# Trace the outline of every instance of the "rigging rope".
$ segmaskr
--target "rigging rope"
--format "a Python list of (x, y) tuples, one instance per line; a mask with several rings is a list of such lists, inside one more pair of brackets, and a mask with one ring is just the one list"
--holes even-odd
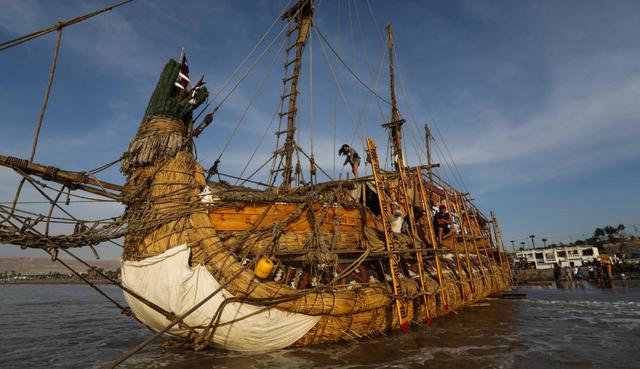
[[(313, 92), (313, 39), (313, 33), (309, 33), (309, 72), (310, 106), (310, 148), (311, 158), (314, 159), (314, 107), (313, 103), (314, 99)], [(310, 180), (313, 181), (313, 174)]]
[(62, 260), (56, 257), (53, 251), (43, 250), (46, 252), (54, 259), (65, 267), (74, 274), (80, 279), (86, 283), (95, 290), (121, 310), (121, 313), (128, 315), (132, 315), (130, 308), (126, 307), (122, 305), (107, 294), (93, 283), (79, 273)]
[[(31, 152), (28, 162), (32, 162), (35, 156), (37, 146), (44, 116), (47, 106), (55, 74), (62, 34), (62, 28), (58, 28), (58, 32), (56, 40), (50, 73), (43, 102), (37, 123), (34, 135)], [(13, 214), (13, 212), (19, 199), (22, 188), (24, 184), (25, 178), (23, 177), (19, 182), (13, 202), (12, 209), (9, 215)]]
[(256, 98), (258, 94), (261, 90), (266, 80), (276, 61), (280, 51), (284, 49), (285, 43), (281, 47), (274, 55), (273, 59), (267, 69), (263, 77), (254, 91), (248, 103), (245, 108), (242, 112), (240, 117), (234, 127), (231, 134), (222, 149), (216, 160), (219, 161), (229, 146), (238, 129), (244, 120), (248, 112)]
[(376, 31), (377, 31), (380, 41), (384, 44), (385, 42), (381, 29), (377, 21), (377, 19), (374, 13), (369, 0), (365, 0), (368, 7), (369, 13), (374, 23)]
[[(434, 139), (434, 143), (440, 154), (446, 166), (450, 166), (451, 178), (459, 183), (466, 192), (469, 192), (468, 188), (448, 148), (437, 123), (429, 111), (430, 120), (434, 125), (447, 155), (439, 149), (438, 142)], [(404, 87), (403, 69), (400, 68), (399, 76), (399, 81), (400, 89), (406, 104), (407, 104), (413, 123), (415, 127), (417, 124), (413, 110), (409, 101)], [(400, 67), (400, 61), (398, 54), (399, 44), (396, 40), (396, 58), (398, 61), (398, 66)], [(419, 144), (418, 147), (422, 147)]]
[[(270, 175), (270, 184), (274, 185), (277, 179), (276, 163), (279, 169), (282, 161), (282, 157), (280, 155), (280, 163), (277, 162), (276, 156), (280, 149), (280, 134), (276, 134), (275, 146), (275, 150), (270, 159), (268, 160), (274, 159), (272, 163)], [(279, 115), (283, 110), (284, 104), (285, 99), (281, 98), (277, 109), (275, 114), (279, 116), (279, 119), (277, 132), (281, 132), (282, 128), (284, 115)], [(290, 37), (293, 32), (293, 28), (289, 22), (288, 26), (287, 37), (285, 42), (288, 42)], [(282, 87), (282, 91), (280, 95), (281, 97), (285, 95), (287, 91), (287, 84), (283, 82)], [(269, 162), (267, 161), (263, 166)], [(288, 58), (284, 59), (288, 61)]]
[[(373, 71), (370, 64), (368, 55), (367, 50), (363, 45), (365, 44), (365, 38), (363, 28), (361, 22), (360, 14), (359, 9), (356, 2), (355, 10), (358, 27), (360, 38), (360, 44), (362, 47), (365, 63), (366, 64), (370, 79), (374, 82), (374, 90), (377, 86), (379, 81), (383, 63), (382, 62), (384, 59), (384, 53), (382, 53), (382, 57), (379, 66), (377, 74), (374, 75)], [(375, 100), (382, 120), (384, 120), (384, 114), (379, 100)], [(384, 45), (384, 40), (381, 40), (381, 44)], [(381, 30), (378, 30), (379, 35)]]
[[(356, 51), (356, 45), (358, 45), (355, 41), (355, 33), (353, 23), (353, 12), (357, 18), (359, 13), (358, 8), (357, 1), (354, 1), (354, 9), (352, 12), (351, 0), (348, 0), (348, 8), (350, 35), (352, 50), (353, 63), (357, 64)], [(383, 65), (384, 57), (384, 53), (382, 53), (378, 71), (377, 78), (373, 75), (369, 62), (363, 35), (361, 33), (361, 42), (359, 45), (365, 57), (365, 62), (371, 83), (373, 83), (373, 90), (377, 90), (380, 74)], [(361, 101), (361, 106), (357, 115), (358, 119), (358, 125), (361, 126), (363, 120), (369, 116), (371, 100), (363, 100), (362, 96), (359, 96), (359, 101)], [(374, 99), (380, 111), (382, 121), (386, 121), (381, 108), (380, 102), (378, 99)], [(355, 140), (356, 131), (354, 132), (350, 141), (351, 146)], [(368, 166), (362, 166), (365, 176), (368, 172)], [(363, 95), (366, 91), (362, 91)]]
[[(241, 179), (249, 165), (252, 161), (263, 142), (272, 125), (275, 120), (276, 116), (278, 116), (278, 111), (280, 110), (279, 107), (273, 115), (269, 123), (266, 127), (256, 147), (243, 168), (239, 176)], [(238, 185), (238, 184), (240, 180), (237, 180), (235, 184)]]
[[(36, 213), (29, 211), (20, 209), (16, 209), (16, 214), (14, 214), (13, 218), (22, 222), (26, 221), (31, 219), (31, 217), (36, 217), (36, 219), (43, 214)], [(70, 218), (66, 218), (51, 216), (53, 223), (62, 224), (77, 224), (77, 221), (74, 221)], [(104, 218), (106, 219), (86, 220), (85, 219), (79, 220), (86, 223), (88, 222), (100, 224), (101, 223), (111, 223), (113, 220), (113, 218)], [(0, 210), (3, 212), (8, 212), (8, 207), (0, 205)], [(46, 204), (51, 204), (51, 202), (46, 202)], [(26, 215), (19, 215), (24, 214)]]
[(314, 28), (317, 33), (324, 42), (334, 54), (352, 76), (362, 85), (370, 92), (379, 99), (389, 105), (392, 105), (389, 101), (382, 97), (365, 83), (362, 80), (344, 61), (324, 36), (316, 25), (314, 25)]
[(289, 0), (264, 33), (251, 50), (242, 60), (236, 67), (233, 71), (231, 75), (227, 78), (220, 89), (214, 95), (204, 106), (201, 110), (201, 112), (193, 119), (196, 120), (224, 90), (244, 64), (253, 54), (262, 43), (266, 37), (277, 23), (280, 19), (280, 15), (287, 9), (291, 1)]
[(432, 122), (433, 122), (437, 132), (440, 137), (443, 144), (446, 152), (450, 158), (454, 169), (456, 174), (461, 182), (462, 185), (466, 192), (470, 192), (466, 185), (462, 176), (459, 171), (457, 166), (449, 150), (445, 140), (444, 140), (441, 132), (440, 131), (439, 126), (434, 118), (430, 112), (429, 114)]
[[(85, 203), (106, 202), (115, 202), (120, 203), (120, 201), (107, 199), (95, 199), (91, 200), (78, 200), (68, 202), (70, 203)], [(48, 201), (19, 201), (16, 203), (22, 205), (35, 204), (50, 204), (50, 202)], [(9, 204), (13, 204), (13, 202), (11, 201), (1, 201), (0, 204), (5, 205)], [(79, 195), (74, 195), (77, 196)]]
[[(334, 179), (321, 167), (317, 164), (315, 164), (317, 169), (319, 169), (328, 179), (333, 181)], [(298, 145), (296, 145), (296, 150), (300, 152), (309, 160), (311, 160), (311, 157)]]
[(125, 0), (115, 4), (93, 12), (64, 21), (60, 21), (49, 27), (11, 40), (0, 43), (0, 52), (10, 48), (42, 36), (57, 30), (60, 31), (64, 28), (93, 17), (102, 13), (116, 8), (131, 2), (134, 0)]
[[(352, 112), (344, 94), (339, 81), (333, 68), (328, 57), (326, 50), (322, 43), (320, 43), (321, 48), (327, 64), (332, 73), (333, 77), (342, 100), (351, 122), (357, 134), (360, 139), (362, 145), (365, 146), (363, 137), (360, 132), (358, 124), (354, 118)], [(314, 29), (320, 35), (319, 31), (316, 26)], [(324, 38), (322, 38), (325, 42)]]
[(32, 162), (35, 156), (36, 148), (38, 143), (39, 135), (41, 128), (44, 116), (48, 103), (49, 98), (52, 85), (55, 74), (61, 39), (62, 35), (62, 29), (59, 29), (58, 32), (55, 45), (54, 52), (50, 74), (44, 99), (40, 114), (38, 120), (31, 152), (29, 162)]
[[(213, 109), (207, 116), (212, 117), (235, 91), (244, 80), (253, 70), (263, 57), (271, 48), (293, 20), (302, 9), (304, 7), (300, 7), (294, 15), (266, 47), (254, 62), (250, 65), (248, 69), (244, 74), (231, 89)], [(191, 134), (192, 137), (197, 137), (202, 131), (207, 128), (212, 121), (213, 120), (205, 118), (198, 126), (194, 128)], [(209, 101), (200, 113), (195, 119), (206, 110), (210, 103)]]
[[(277, 152), (273, 153), (271, 157), (270, 157), (260, 166), (250, 175), (246, 178), (240, 183), (238, 184), (241, 186), (248, 181), (273, 159), (275, 163), (276, 159)], [(274, 187), (276, 177), (274, 176), (272, 180), (269, 184), (269, 187)], [(280, 157), (280, 161), (282, 161), (282, 157)]]
[(242, 267), (226, 281), (210, 294), (196, 304), (190, 309), (184, 313), (172, 320), (170, 324), (147, 339), (106, 366), (105, 369), (112, 369), (114, 368), (142, 349), (157, 338), (168, 331), (173, 327), (190, 315), (225, 288), (245, 271), (255, 264), (255, 259), (253, 261)]
[[(332, 148), (334, 151), (337, 146), (336, 142), (337, 130), (337, 100), (338, 88), (336, 84), (336, 90), (334, 94), (333, 105), (333, 144)], [(336, 34), (340, 34), (340, 0), (338, 0), (337, 3), (336, 26)], [(333, 177), (336, 178), (336, 162), (337, 156), (334, 152), (333, 157)], [(336, 59), (336, 63), (335, 72), (337, 76), (339, 64)], [(340, 39), (338, 37), (335, 44), (338, 49), (340, 45), (339, 43)]]
[(349, 33), (351, 42), (352, 54), (352, 62), (355, 64), (357, 61), (356, 54), (355, 49), (356, 51), (353, 23), (352, 17), (351, 0), (347, 0), (348, 19), (349, 21)]

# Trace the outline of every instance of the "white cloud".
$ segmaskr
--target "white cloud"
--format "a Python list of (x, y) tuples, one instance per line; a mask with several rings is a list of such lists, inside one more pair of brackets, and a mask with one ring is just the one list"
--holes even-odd
[[(617, 52), (602, 53), (595, 51), (588, 55), (564, 57), (549, 57), (548, 64), (543, 70), (549, 82), (542, 85), (544, 98), (536, 101), (505, 101), (498, 104), (488, 101), (481, 96), (475, 96), (477, 102), (467, 109), (466, 118), (482, 120), (472, 125), (462, 121), (460, 128), (445, 130), (455, 135), (445, 138), (457, 164), (462, 167), (469, 168), (474, 182), (481, 183), (480, 191), (533, 182), (547, 181), (557, 177), (577, 175), (620, 163), (640, 158), (640, 105), (637, 100), (640, 95), (640, 79), (636, 62), (640, 53), (625, 47)], [(513, 110), (523, 108), (530, 113), (516, 119)], [(527, 85), (519, 88), (534, 88)]]

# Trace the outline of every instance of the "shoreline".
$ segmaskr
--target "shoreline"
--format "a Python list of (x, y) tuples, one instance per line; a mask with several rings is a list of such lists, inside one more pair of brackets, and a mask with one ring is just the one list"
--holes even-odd
[[(81, 280), (77, 280), (71, 279), (67, 280), (61, 279), (50, 280), (42, 279), (38, 279), (34, 280), (11, 280), (13, 281), (0, 280), (0, 285), (88, 285), (87, 283)], [(89, 280), (92, 284), (101, 285), (105, 285), (112, 284), (109, 280), (103, 279), (97, 279), (93, 280), (91, 279)]]

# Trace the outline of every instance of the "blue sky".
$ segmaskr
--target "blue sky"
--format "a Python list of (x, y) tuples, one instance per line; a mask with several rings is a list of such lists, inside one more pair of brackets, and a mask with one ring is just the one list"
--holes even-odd
[[(599, 225), (623, 223), (629, 225), (640, 223), (640, 62), (640, 3), (633, 1), (415, 1), (397, 2), (370, 0), (373, 18), (366, 1), (316, 1), (316, 22), (320, 31), (360, 78), (387, 99), (388, 72), (384, 52), (384, 25), (392, 22), (397, 46), (398, 93), (401, 112), (408, 121), (404, 128), (410, 164), (419, 163), (415, 151), (421, 151), (424, 121), (430, 123), (438, 141), (436, 160), (444, 164), (445, 144), (468, 188), (483, 210), (494, 209), (501, 221), (506, 243), (534, 234), (556, 242), (582, 238)], [(84, 170), (102, 165), (120, 156), (135, 132), (163, 64), (185, 46), (193, 77), (204, 72), (212, 97), (288, 2), (284, 1), (137, 1), (64, 30), (57, 71), (35, 161), (72, 170)], [(335, 143), (351, 142), (362, 152), (364, 135), (375, 137), (382, 152), (386, 146), (385, 134), (378, 125), (389, 117), (388, 106), (381, 102), (382, 115), (374, 97), (353, 79), (326, 48), (329, 69), (319, 38), (314, 33), (303, 68), (299, 118), (301, 145), (310, 151), (311, 135), (318, 163), (334, 176)], [(283, 74), (280, 37), (217, 114), (211, 127), (197, 140), (199, 160), (206, 168), (216, 159), (264, 76), (264, 81), (229, 147), (222, 157), (221, 172), (239, 174), (277, 110)], [(54, 33), (0, 53), (0, 66), (5, 72), (0, 80), (1, 154), (27, 158), (50, 67), (55, 37)], [(0, 40), (7, 40), (110, 4), (105, 1), (43, 1), (5, 0), (0, 7)], [(70, 209), (81, 218), (111, 217), (123, 211), (117, 204), (73, 204)], [(0, 201), (11, 201), (19, 177), (4, 168), (0, 172)], [(247, 171), (257, 167), (275, 147), (274, 136), (269, 132)], [(3, 246), (0, 256), (27, 255), (37, 256), (45, 254)], [(101, 174), (104, 179), (121, 183), (123, 179), (116, 168)], [(451, 169), (445, 166), (439, 174), (460, 186)], [(115, 247), (104, 247), (103, 258), (116, 258), (119, 252)], [(267, 38), (268, 44), (285, 24), (279, 21)], [(34, 200), (39, 198), (28, 188), (21, 199)], [(346, 103), (337, 89), (331, 69), (336, 72)], [(338, 159), (335, 175), (347, 173)]]

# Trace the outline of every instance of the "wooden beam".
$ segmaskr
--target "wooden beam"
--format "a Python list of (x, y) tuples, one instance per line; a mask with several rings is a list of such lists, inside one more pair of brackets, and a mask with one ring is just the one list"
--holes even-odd
[[(0, 165), (12, 169), (47, 180), (66, 185), (73, 189), (77, 188), (95, 194), (118, 200), (122, 199), (123, 186), (91, 178), (82, 173), (67, 171), (51, 166), (45, 166), (35, 163), (28, 162), (27, 160), (13, 157), (0, 155)], [(106, 190), (116, 191), (115, 193)]]

